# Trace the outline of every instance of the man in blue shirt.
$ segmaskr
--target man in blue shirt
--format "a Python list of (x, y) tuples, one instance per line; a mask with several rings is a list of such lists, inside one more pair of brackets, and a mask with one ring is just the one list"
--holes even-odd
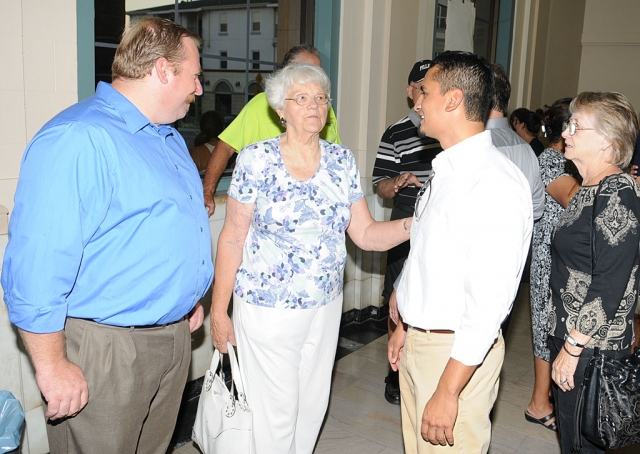
[(2, 279), (10, 320), (17, 326), (35, 368), (37, 383), (46, 403), (45, 413), (51, 453), (165, 452), (171, 437), (190, 363), (190, 333), (203, 323), (203, 308), (198, 302), (212, 281), (211, 242), (199, 175), (182, 138), (169, 124), (185, 116), (194, 97), (202, 94), (198, 48), (200, 38), (172, 21), (154, 18), (141, 20), (125, 32), (112, 67), (113, 84), (100, 83), (94, 96), (59, 113), (38, 132), (25, 150), (9, 230), (9, 242), (5, 254)]

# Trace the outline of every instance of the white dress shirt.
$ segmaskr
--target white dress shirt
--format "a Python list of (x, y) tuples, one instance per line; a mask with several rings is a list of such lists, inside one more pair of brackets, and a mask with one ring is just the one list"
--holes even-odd
[(519, 169), (493, 145), (490, 131), (484, 131), (443, 151), (433, 161), (434, 176), (428, 189), (417, 203), (411, 231), (411, 250), (397, 285), (397, 296), (399, 309), (404, 321), (411, 326), (428, 330), (454, 330), (456, 339), (450, 356), (466, 365), (477, 365), (481, 363), (498, 334), (501, 323), (508, 313), (514, 300), (528, 252), (533, 222), (531, 194), (527, 180)]
[(538, 159), (530, 145), (513, 131), (509, 127), (509, 123), (507, 118), (503, 117), (501, 118), (491, 118), (487, 120), (486, 129), (491, 130), (493, 143), (496, 148), (508, 157), (523, 173), (528, 181), (532, 196), (534, 221), (541, 218), (544, 212), (545, 200), (545, 188), (541, 179)]

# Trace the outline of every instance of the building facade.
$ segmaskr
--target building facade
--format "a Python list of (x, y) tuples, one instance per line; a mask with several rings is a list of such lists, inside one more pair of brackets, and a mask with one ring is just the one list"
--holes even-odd
[[(200, 114), (209, 110), (216, 110), (228, 116), (239, 113), (246, 101), (263, 89), (262, 81), (265, 74), (271, 73), (280, 59), (277, 53), (277, 34), (278, 2), (251, 1), (249, 15), (246, 10), (247, 0), (203, 0), (190, 2), (179, 2), (177, 22), (202, 37), (203, 96), (199, 98), (195, 107), (185, 121), (193, 126)], [(175, 20), (175, 6), (170, 5), (127, 12), (132, 23), (144, 17), (155, 16)]]

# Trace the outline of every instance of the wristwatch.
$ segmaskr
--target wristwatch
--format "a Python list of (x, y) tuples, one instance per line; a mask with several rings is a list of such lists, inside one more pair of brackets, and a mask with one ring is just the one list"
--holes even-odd
[(567, 335), (566, 341), (571, 345), (575, 347), (581, 348), (585, 348), (585, 345), (578, 343), (574, 338), (569, 335)]

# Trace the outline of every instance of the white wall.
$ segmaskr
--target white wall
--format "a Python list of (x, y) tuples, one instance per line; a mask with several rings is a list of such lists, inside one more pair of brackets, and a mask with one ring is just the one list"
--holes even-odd
[(640, 28), (638, 22), (640, 18), (640, 2), (636, 0), (617, 0), (611, 1), (587, 0), (584, 18), (584, 26), (582, 34), (582, 55), (578, 91), (617, 91), (626, 95), (637, 110), (640, 109)]
[(620, 91), (628, 97), (636, 109), (640, 109), (640, 33), (637, 22), (640, 15), (640, 2), (636, 0), (517, 0), (516, 5), (511, 73), (512, 93), (510, 109), (523, 106), (534, 109), (553, 102), (560, 97), (573, 96), (582, 91)]
[(56, 113), (77, 101), (77, 58), (75, 0), (52, 0), (44, 2), (33, 0), (13, 0), (2, 2), (3, 24), (0, 30), (0, 57), (4, 64), (0, 76), (0, 98), (2, 102), (0, 113), (0, 204), (12, 209), (21, 157), (27, 142), (44, 123)]

